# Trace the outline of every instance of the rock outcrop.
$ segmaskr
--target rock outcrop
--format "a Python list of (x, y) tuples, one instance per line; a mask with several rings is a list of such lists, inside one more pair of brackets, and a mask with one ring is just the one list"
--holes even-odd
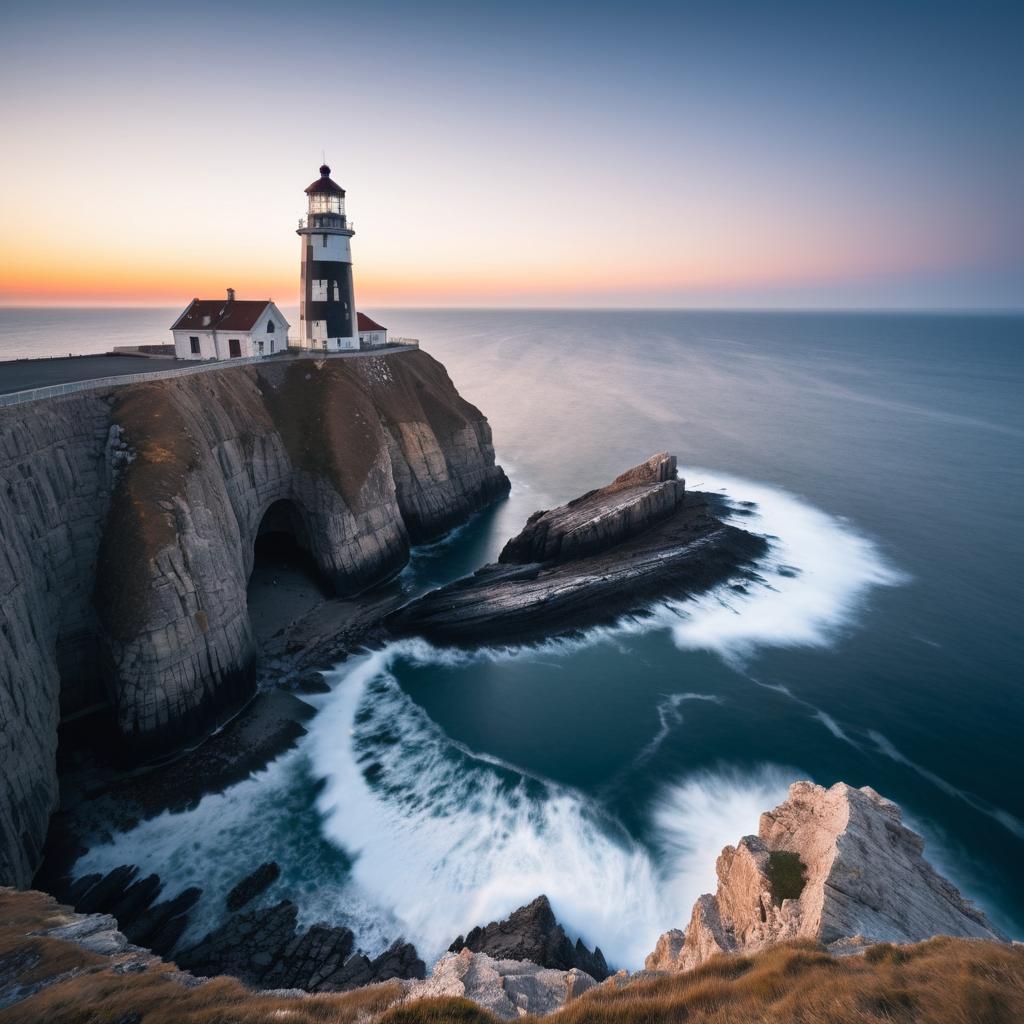
[(520, 960), (531, 961), (539, 966), (566, 971), (577, 968), (598, 981), (604, 980), (610, 973), (600, 948), (589, 951), (578, 938), (574, 945), (557, 921), (546, 896), (541, 895), (531, 903), (515, 911), (505, 920), (474, 928), (464, 937), (459, 935), (448, 951), (456, 954), (466, 948), (476, 953), (484, 953), (496, 960)]
[(355, 950), (353, 933), (347, 928), (318, 923), (303, 931), (297, 928), (297, 908), (290, 901), (284, 900), (273, 906), (243, 911), (233, 915), (199, 943), (176, 954), (175, 960), (196, 975), (209, 976), (230, 975), (257, 989), (299, 989), (310, 992), (338, 992), (396, 978), (424, 978), (425, 966), (409, 943), (398, 941), (373, 960)]
[(501, 1018), (511, 1020), (527, 1014), (542, 1015), (554, 1012), (595, 985), (595, 980), (579, 969), (559, 970), (542, 967), (532, 962), (515, 959), (498, 959), (464, 948), (460, 953), (448, 954), (437, 962), (430, 977), (424, 981), (411, 983), (406, 1000), (445, 997), (469, 998)]
[(719, 496), (687, 492), (676, 474), (675, 457), (661, 454), (627, 472), (606, 487), (584, 495), (560, 508), (535, 513), (518, 536), (507, 542), (498, 563), (483, 566), (475, 574), (424, 595), (388, 617), (387, 624), (397, 634), (419, 634), (443, 643), (467, 644), (518, 641), (589, 626), (641, 609), (655, 598), (687, 596), (748, 572), (751, 563), (768, 549), (764, 539), (727, 524), (716, 513), (723, 511)]
[(522, 532), (506, 544), (499, 557), (501, 564), (523, 564), (543, 562), (565, 562), (607, 549), (632, 537), (675, 512), (685, 498), (685, 482), (677, 477), (676, 457), (662, 452), (622, 474), (606, 487), (590, 492), (551, 511), (538, 511), (531, 516)]
[(677, 929), (664, 934), (645, 963), (648, 970), (689, 970), (718, 953), (749, 953), (782, 940), (808, 938), (840, 950), (878, 942), (911, 943), (939, 935), (986, 939), (1003, 938), (987, 919), (923, 858), (923, 839), (903, 824), (899, 807), (867, 787), (856, 789), (840, 782), (828, 789), (806, 781), (792, 784), (787, 801), (761, 816), (758, 836), (746, 836), (734, 847), (725, 847), (717, 862), (718, 887), (715, 895), (704, 894), (696, 901), (686, 933)]
[(0, 759), (5, 767), (0, 788), (0, 882), (28, 883), (39, 857), (56, 794), (56, 734), (59, 717), (108, 702), (122, 741), (145, 759), (198, 736), (251, 694), (255, 644), (245, 601), (256, 536), (264, 529), (287, 530), (310, 552), (321, 574), (339, 595), (353, 595), (401, 570), (412, 542), (438, 534), (507, 491), (508, 481), (494, 460), (490, 431), (482, 414), (459, 396), (442, 366), (422, 351), (353, 359), (285, 359), (75, 394), (0, 410)]

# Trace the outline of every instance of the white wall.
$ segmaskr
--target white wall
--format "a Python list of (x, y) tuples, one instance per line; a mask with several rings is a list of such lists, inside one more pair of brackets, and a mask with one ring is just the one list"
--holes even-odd
[[(176, 331), (172, 332), (174, 340), (176, 358), (191, 360), (217, 358), (217, 354), (213, 332), (209, 331), (196, 330)], [(198, 337), (200, 342), (200, 351), (198, 355), (191, 352), (190, 337)]]
[[(288, 322), (272, 302), (262, 313), (251, 331), (172, 330), (176, 358), (192, 360), (201, 359), (230, 359), (230, 339), (238, 338), (242, 357), (258, 355), (269, 356), (287, 349)], [(191, 352), (191, 337), (199, 337), (201, 352), (197, 355)], [(271, 321), (276, 326), (272, 332), (268, 329)], [(259, 347), (263, 342), (262, 353)]]
[[(287, 344), (288, 323), (275, 305), (271, 304), (259, 318), (250, 334), (254, 355), (268, 356), (286, 350)], [(274, 331), (268, 330), (270, 322), (274, 324)], [(263, 345), (262, 353), (259, 346), (262, 341)]]
[(387, 330), (382, 331), (374, 331), (360, 332), (359, 339), (361, 345), (375, 347), (387, 344)]
[(312, 255), (314, 260), (333, 261), (351, 263), (350, 236), (327, 234), (326, 239), (327, 245), (323, 245), (325, 236), (318, 233), (314, 233), (308, 236), (312, 245)]

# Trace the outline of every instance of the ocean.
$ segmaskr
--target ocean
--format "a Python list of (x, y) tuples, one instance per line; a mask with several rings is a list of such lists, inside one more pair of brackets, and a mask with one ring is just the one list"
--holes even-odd
[[(772, 540), (755, 585), (653, 606), (644, 616), (536, 646), (460, 654), (408, 640), (339, 665), (301, 744), (253, 777), (181, 814), (166, 813), (87, 852), (78, 873), (134, 863), (163, 876), (171, 894), (193, 883), (207, 890), (193, 935), (214, 923), (224, 892), (261, 860), (276, 859), (283, 873), (266, 898), (294, 897), (302, 920), (347, 923), (371, 954), (402, 934), (429, 960), (470, 927), (500, 917), (544, 891), (569, 932), (600, 945), (614, 966), (636, 968), (664, 929), (685, 926), (695, 896), (714, 889), (714, 861), (722, 846), (757, 830), (758, 818), (796, 779), (869, 785), (898, 803), (926, 841), (926, 855), (1013, 936), (1024, 937), (1024, 801), (1020, 755), (1024, 724), (1021, 580), (1024, 576), (1024, 317), (1015, 315), (634, 311), (373, 310), (368, 312), (442, 361), (463, 395), (486, 412), (513, 489), (509, 499), (415, 556), (404, 578), (413, 591), (465, 574), (494, 555), (533, 510), (568, 500), (660, 450), (675, 452), (687, 484), (755, 504), (735, 521)], [(0, 357), (106, 350), (110, 345), (164, 340), (174, 310), (0, 310)]]

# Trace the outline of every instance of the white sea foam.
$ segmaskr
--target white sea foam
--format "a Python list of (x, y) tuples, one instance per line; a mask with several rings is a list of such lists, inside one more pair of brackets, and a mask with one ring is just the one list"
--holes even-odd
[(887, 562), (875, 544), (854, 530), (851, 525), (778, 488), (700, 470), (690, 470), (688, 476), (702, 480), (702, 489), (725, 494), (753, 505), (738, 511), (730, 519), (735, 525), (769, 538), (770, 551), (756, 568), (761, 578), (740, 589), (724, 587), (686, 601), (667, 603), (671, 616), (662, 617), (679, 648), (711, 650), (731, 660), (742, 659), (757, 647), (824, 646), (831, 643), (838, 631), (849, 625), (870, 587), (901, 584), (906, 577)]
[[(663, 896), (674, 906), (685, 906), (688, 912), (698, 895), (716, 890), (715, 862), (724, 846), (733, 845), (744, 835), (756, 833), (761, 813), (774, 807), (786, 798), (790, 782), (809, 777), (797, 769), (765, 764), (749, 772), (727, 767), (695, 773), (664, 790), (655, 804), (656, 843), (661, 852)], [(675, 926), (682, 928), (688, 921), (688, 916)]]
[(689, 701), (699, 701), (723, 704), (725, 699), (718, 695), (687, 692), (668, 694), (659, 701), (656, 707), (659, 724), (658, 730), (653, 738), (641, 751), (631, 767), (636, 768), (650, 760), (657, 752), (675, 727), (682, 726), (684, 719), (680, 706)]
[(404, 692), (390, 674), (390, 662), (402, 651), (397, 647), (368, 656), (342, 673), (333, 698), (311, 725), (307, 749), (324, 787), (318, 800), (326, 835), (353, 856), (352, 879), (368, 903), (384, 907), (404, 934), (431, 956), (473, 925), (499, 918), (541, 893), (547, 893), (560, 920), (588, 943), (598, 942), (613, 963), (636, 967), (665, 928), (683, 924), (723, 844), (756, 827), (758, 813), (778, 800), (797, 773), (771, 768), (746, 776), (733, 772), (703, 773), (670, 788), (658, 805), (656, 836), (661, 856), (655, 857), (583, 794), (455, 745)]
[(828, 730), (835, 737), (855, 747), (860, 747), (845, 731), (833, 717), (822, 710), (818, 709), (814, 715)]
[[(695, 896), (714, 887), (714, 862), (722, 846), (756, 829), (759, 813), (785, 797), (786, 785), (802, 773), (770, 765), (744, 774), (727, 768), (690, 776), (667, 787), (655, 800), (651, 846), (640, 843), (588, 796), (452, 741), (400, 687), (391, 672), (396, 659), (419, 665), (467, 666), (478, 660), (561, 658), (602, 642), (627, 647), (634, 634), (668, 628), (680, 649), (710, 649), (736, 664), (759, 645), (822, 645), (848, 623), (868, 587), (899, 581), (872, 544), (839, 521), (774, 488), (702, 474), (705, 487), (725, 488), (734, 499), (757, 502), (737, 524), (771, 536), (771, 550), (744, 593), (725, 586), (697, 599), (661, 603), (649, 613), (580, 634), (532, 645), (461, 652), (410, 639), (352, 660), (327, 676), (333, 691), (315, 700), (320, 708), (301, 744), (258, 775), (179, 814), (164, 814), (87, 853), (76, 866), (76, 875), (132, 862), (165, 878), (168, 896), (193, 883), (207, 891), (193, 935), (211, 924), (227, 890), (258, 861), (272, 857), (283, 866), (279, 894), (296, 900), (303, 923), (324, 919), (352, 926), (362, 947), (373, 954), (401, 933), (429, 960), (470, 927), (501, 917), (543, 891), (570, 933), (602, 946), (611, 963), (635, 969), (665, 928), (685, 925)], [(717, 699), (713, 694), (683, 692), (669, 695), (658, 705), (659, 727), (645, 751), (655, 750), (681, 721), (684, 702)], [(819, 716), (839, 736), (838, 722)], [(770, 686), (798, 701), (781, 683)], [(323, 782), (314, 802), (314, 779)]]

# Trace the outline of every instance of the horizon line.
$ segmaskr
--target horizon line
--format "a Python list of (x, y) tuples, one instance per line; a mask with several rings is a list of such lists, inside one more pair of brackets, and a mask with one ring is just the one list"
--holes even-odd
[[(825, 313), (882, 313), (1013, 314), (1024, 314), (1024, 306), (775, 306), (753, 305), (718, 306), (663, 306), (509, 305), (490, 305), (484, 306), (460, 305), (370, 304), (370, 308), (414, 311), (519, 312), (688, 312)], [(123, 303), (101, 304), (49, 303), (0, 303), (0, 309), (49, 310), (130, 310), (180, 309), (179, 305), (167, 305), (160, 303)], [(266, 300), (281, 306), (275, 299)]]

